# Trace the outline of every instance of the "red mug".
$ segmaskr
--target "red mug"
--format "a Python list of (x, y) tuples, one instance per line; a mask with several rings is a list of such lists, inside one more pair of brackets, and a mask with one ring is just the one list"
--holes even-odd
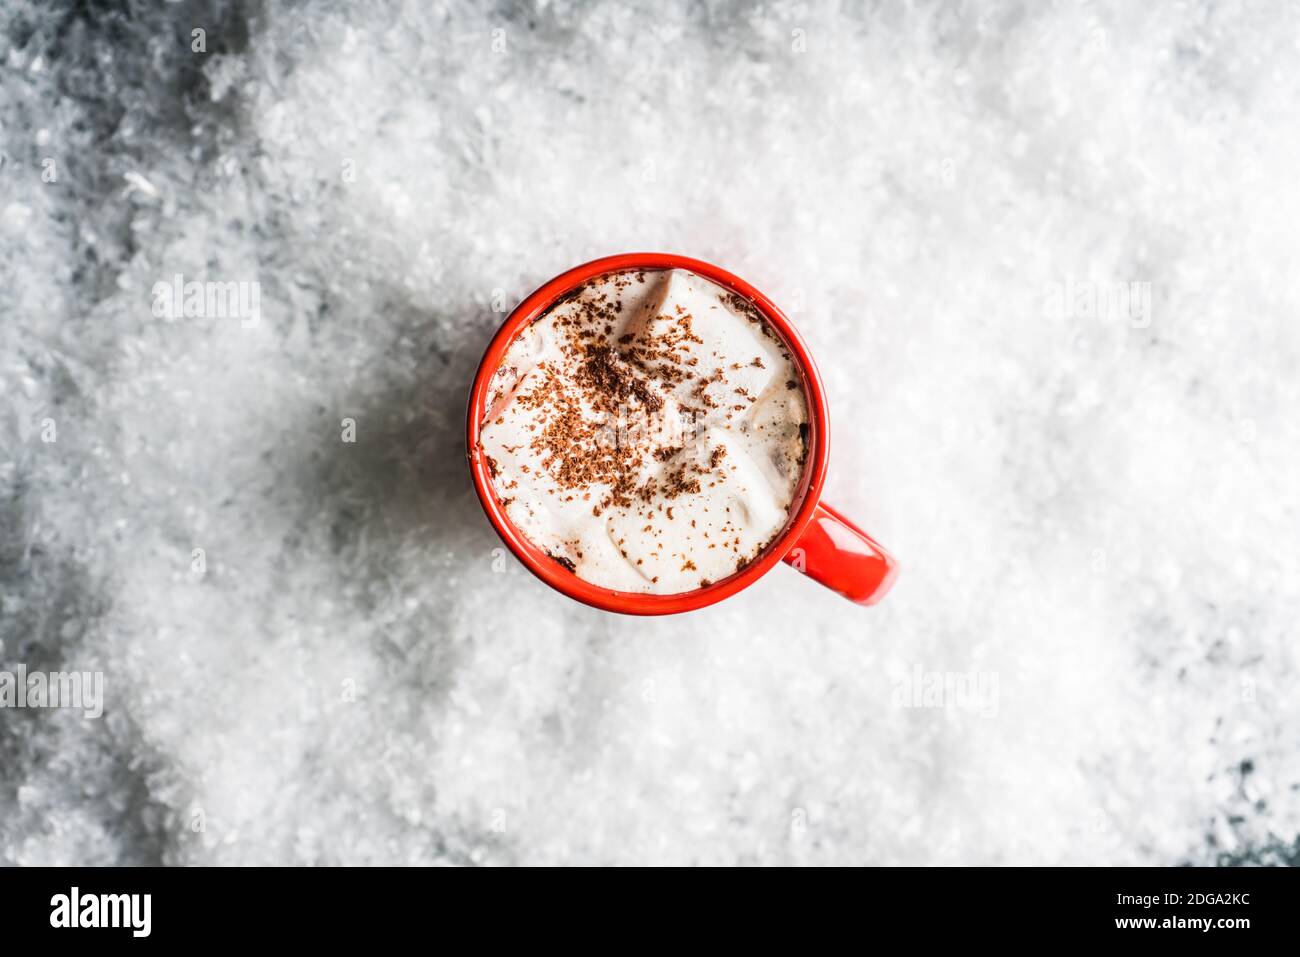
[[(604, 610), (637, 615), (673, 614), (702, 608), (726, 598), (751, 585), (782, 560), (850, 600), (863, 605), (875, 604), (889, 590), (898, 572), (895, 560), (873, 539), (821, 499), (829, 459), (829, 415), (823, 383), (807, 347), (784, 314), (767, 296), (724, 269), (693, 258), (663, 253), (631, 253), (601, 258), (573, 268), (545, 283), (529, 295), (509, 314), (486, 350), (472, 385), (467, 418), (467, 451), (474, 487), (485, 511), (500, 537), (529, 571), (555, 589), (579, 601)], [(784, 342), (801, 374), (808, 402), (809, 437), (803, 474), (784, 528), (753, 561), (729, 577), (688, 592), (667, 595), (623, 592), (585, 582), (518, 531), (495, 495), (479, 439), (494, 376), (510, 346), (522, 330), (545, 313), (561, 296), (591, 279), (611, 272), (682, 269), (703, 277), (751, 302)]]

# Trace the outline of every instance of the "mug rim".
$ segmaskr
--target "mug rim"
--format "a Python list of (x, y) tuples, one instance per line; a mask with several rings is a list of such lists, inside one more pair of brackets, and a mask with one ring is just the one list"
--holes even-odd
[[(828, 408), (823, 382), (807, 346), (783, 312), (762, 292), (723, 268), (699, 259), (671, 253), (643, 252), (604, 256), (574, 267), (545, 282), (523, 299), (507, 316), (485, 350), (471, 385), (467, 413), (467, 456), (475, 492), (496, 533), (530, 572), (566, 596), (601, 610), (634, 615), (665, 615), (700, 609), (726, 599), (755, 583), (788, 554), (815, 516), (826, 479), (829, 456)], [(497, 498), (478, 438), (495, 373), (518, 335), (566, 293), (589, 280), (608, 273), (679, 268), (697, 274), (739, 295), (754, 305), (789, 350), (801, 377), (808, 409), (809, 429), (803, 473), (787, 523), (758, 556), (737, 572), (701, 588), (673, 594), (652, 594), (614, 590), (587, 582), (555, 560), (516, 527)]]

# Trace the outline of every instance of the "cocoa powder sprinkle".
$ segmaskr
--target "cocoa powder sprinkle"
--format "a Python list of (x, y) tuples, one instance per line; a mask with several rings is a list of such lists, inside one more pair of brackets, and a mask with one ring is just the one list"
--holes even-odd
[[(695, 332), (693, 316), (680, 305), (656, 315), (648, 311), (626, 318), (622, 302), (601, 290), (611, 277), (603, 276), (564, 294), (545, 315), (564, 307), (551, 326), (557, 333), (560, 358), (533, 366), (511, 399), (532, 414), (525, 427), (532, 460), (554, 483), (563, 502), (600, 496), (590, 510), (595, 518), (611, 507), (629, 508), (639, 502), (649, 507), (643, 517), (665, 510), (664, 501), (702, 493), (701, 479), (725, 477), (726, 446), (716, 445), (709, 453), (706, 466), (699, 460), (672, 462), (687, 448), (681, 442), (658, 438), (655, 428), (666, 408), (692, 415), (743, 413), (748, 406), (726, 401), (726, 380), (731, 376), (715, 358), (699, 371), (699, 358), (689, 353), (705, 341)], [(759, 325), (768, 337), (780, 341), (756, 306), (736, 294), (726, 293), (722, 300), (731, 311)], [(647, 280), (643, 272), (613, 276), (616, 292)], [(502, 470), (496, 459), (485, 455), (486, 470), (495, 482)], [(573, 573), (577, 568), (571, 557), (548, 552), (551, 558)], [(758, 400), (745, 387), (732, 387), (733, 395), (750, 403)], [(682, 572), (698, 570), (694, 562), (683, 554)], [(529, 465), (510, 461), (507, 465), (529, 475)], [(760, 356), (747, 363), (757, 369), (767, 368)], [(736, 541), (722, 541), (721, 547), (739, 551)], [(799, 426), (807, 456), (807, 425)], [(522, 446), (502, 446), (513, 458)], [(651, 522), (641, 530), (650, 535), (657, 530)], [(739, 572), (750, 560), (742, 557), (735, 566)], [(675, 519), (672, 505), (665, 508), (668, 521)], [(798, 382), (788, 378), (786, 389), (798, 389)], [(628, 330), (616, 336), (619, 324), (628, 322)], [(696, 405), (679, 400), (687, 392)], [(519, 369), (511, 365), (509, 374), (517, 378)], [(681, 404), (671, 404), (670, 392)], [(652, 464), (665, 463), (665, 472)]]

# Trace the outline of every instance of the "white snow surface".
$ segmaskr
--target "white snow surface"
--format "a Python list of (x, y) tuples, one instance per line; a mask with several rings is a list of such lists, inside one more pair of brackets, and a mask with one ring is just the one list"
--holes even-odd
[[(874, 4), (140, 2), (95, 15), (70, 2), (7, 0), (0, 16), (0, 669), (103, 671), (107, 706), (99, 721), (68, 710), (0, 710), (0, 863), (915, 864), (1274, 862), (1300, 858), (1300, 468), (1299, 7), (1289, 2)], [(819, 359), (834, 418), (828, 498), (897, 553), (904, 570), (884, 604), (859, 609), (784, 566), (720, 606), (679, 618), (636, 620), (590, 610), (550, 591), (505, 553), (473, 497), (463, 458), (465, 391), (502, 313), (543, 280), (596, 255), (643, 249), (676, 251), (726, 265), (783, 304)], [(152, 289), (174, 278), (260, 284), (260, 320), (155, 316)], [(976, 708), (933, 686), (955, 675), (985, 689)], [(1126, 311), (1105, 295), (1135, 289)]]

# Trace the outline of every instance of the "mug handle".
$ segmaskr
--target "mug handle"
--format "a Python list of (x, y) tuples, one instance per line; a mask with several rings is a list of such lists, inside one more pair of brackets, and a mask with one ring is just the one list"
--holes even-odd
[(897, 562), (877, 542), (837, 511), (824, 503), (819, 503), (812, 520), (794, 546), (784, 557), (784, 561), (803, 573), (853, 602), (870, 606), (881, 600), (893, 584), (898, 572)]

